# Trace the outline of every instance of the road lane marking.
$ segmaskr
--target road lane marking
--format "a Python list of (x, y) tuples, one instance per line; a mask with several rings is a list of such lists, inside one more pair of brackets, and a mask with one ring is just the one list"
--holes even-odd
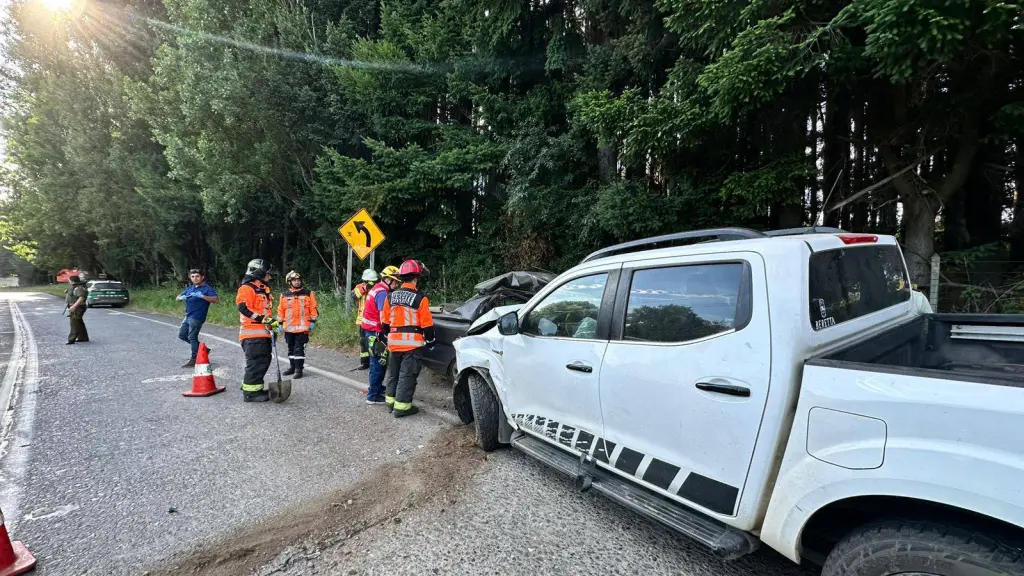
[[(34, 430), (33, 426), (36, 409), (36, 395), (39, 385), (39, 365), (37, 344), (31, 326), (25, 319), (19, 307), (10, 301), (12, 324), (15, 331), (15, 349), (12, 353), (12, 361), (4, 380), (1, 402), (4, 409), (0, 446), (0, 458), (3, 464), (0, 479), (5, 510), (9, 525), (14, 525), (21, 520), (20, 509), (24, 479), (26, 475)], [(9, 392), (6, 386), (8, 377), (13, 378)], [(15, 411), (18, 417), (15, 424)]]
[[(145, 384), (163, 382), (188, 381), (194, 379), (194, 374), (177, 374), (175, 375), (155, 377), (144, 380), (140, 383)], [(212, 371), (212, 375), (216, 378), (226, 378), (228, 375), (228, 370), (223, 367), (218, 367)]]
[(43, 513), (47, 508), (41, 508), (25, 514), (23, 520), (27, 522), (57, 517), (65, 516), (72, 512), (79, 510), (79, 506), (75, 505), (64, 505), (53, 508), (53, 512)]
[[(367, 383), (358, 381), (336, 373), (319, 368), (306, 365), (304, 371), (319, 375), (354, 388), (361, 391), (366, 389)], [(434, 415), (451, 425), (462, 425), (461, 421), (456, 414), (431, 410), (426, 413)], [(127, 316), (178, 329), (180, 325), (162, 321), (126, 312), (121, 311), (110, 314)], [(213, 339), (240, 348), (241, 346), (239, 342), (214, 335), (202, 333), (200, 339)], [(279, 354), (278, 359), (288, 362), (287, 356)]]
[(6, 418), (10, 404), (14, 389), (14, 385), (21, 370), (23, 350), (22, 335), (18, 325), (16, 306), (12, 299), (8, 301), (12, 326), (14, 335), (10, 358), (8, 362), (6, 371), (0, 387), (0, 413)]

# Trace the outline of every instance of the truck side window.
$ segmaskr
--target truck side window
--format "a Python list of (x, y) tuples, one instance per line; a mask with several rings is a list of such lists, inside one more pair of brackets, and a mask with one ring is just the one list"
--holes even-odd
[(537, 336), (591, 339), (595, 337), (598, 315), (608, 276), (607, 272), (571, 280), (559, 287), (547, 296), (534, 308), (528, 313), (522, 324), (521, 333)]
[(628, 341), (663, 342), (680, 343), (698, 339), (735, 329), (741, 294), (749, 299), (749, 291), (741, 291), (745, 266), (740, 263), (717, 263), (636, 270), (633, 275), (628, 298), (623, 338)]

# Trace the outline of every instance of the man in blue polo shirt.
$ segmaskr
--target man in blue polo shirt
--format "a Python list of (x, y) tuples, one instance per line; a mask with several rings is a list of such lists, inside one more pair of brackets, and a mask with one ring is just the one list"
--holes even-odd
[(185, 368), (194, 367), (199, 347), (198, 336), (201, 328), (207, 317), (209, 305), (219, 303), (219, 298), (214, 288), (205, 283), (205, 278), (203, 272), (197, 268), (189, 271), (191, 284), (178, 295), (177, 300), (185, 302), (185, 317), (180, 325), (178, 337), (191, 345), (191, 359), (181, 366)]

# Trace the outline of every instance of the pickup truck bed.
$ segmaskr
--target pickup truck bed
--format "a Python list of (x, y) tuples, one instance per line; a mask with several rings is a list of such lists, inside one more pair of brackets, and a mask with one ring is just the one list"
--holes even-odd
[(843, 367), (908, 375), (925, 375), (929, 373), (942, 378), (1018, 387), (1024, 387), (1024, 315), (993, 315), (931, 314), (917, 318), (872, 338), (807, 361), (813, 365)]

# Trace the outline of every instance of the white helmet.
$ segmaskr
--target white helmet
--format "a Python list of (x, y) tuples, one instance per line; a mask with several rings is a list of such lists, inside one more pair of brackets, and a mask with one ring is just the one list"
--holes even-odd
[(362, 281), (367, 282), (377, 282), (379, 279), (377, 272), (372, 269), (366, 269), (362, 274)]

